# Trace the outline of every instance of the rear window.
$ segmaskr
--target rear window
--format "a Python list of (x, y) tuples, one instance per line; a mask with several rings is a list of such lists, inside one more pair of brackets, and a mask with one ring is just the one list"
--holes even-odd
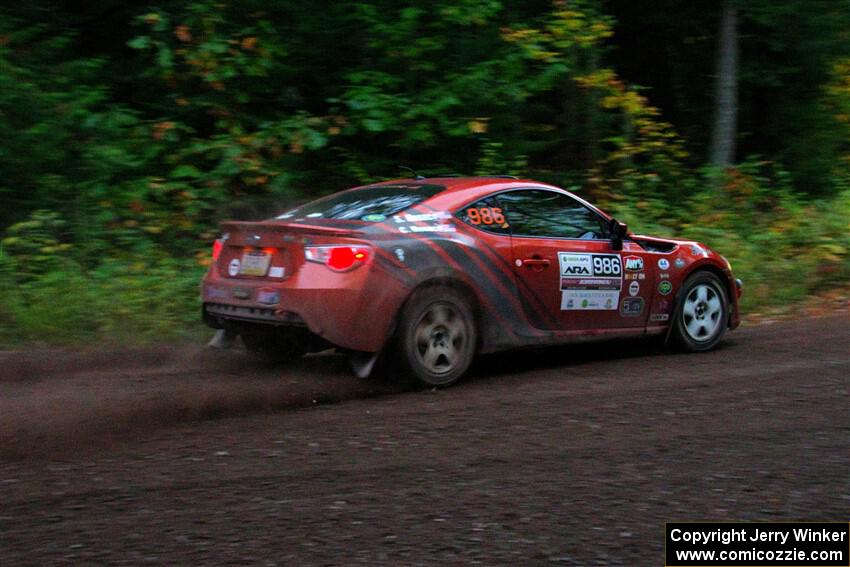
[(309, 203), (280, 215), (277, 219), (291, 219), (297, 221), (320, 218), (327, 219), (354, 220), (370, 222), (383, 222), (386, 218), (403, 211), (439, 193), (445, 189), (443, 185), (421, 184), (398, 184), (367, 187), (335, 194)]

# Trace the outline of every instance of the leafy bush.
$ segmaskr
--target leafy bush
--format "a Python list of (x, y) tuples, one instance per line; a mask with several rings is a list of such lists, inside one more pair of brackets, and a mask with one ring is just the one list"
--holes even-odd
[(196, 336), (200, 333), (198, 285), (204, 270), (196, 264), (171, 260), (152, 263), (140, 260), (132, 263), (111, 261), (88, 273), (71, 266), (46, 273), (36, 279), (25, 282), (16, 281), (6, 273), (0, 276), (0, 341), (7, 344), (30, 342), (85, 344), (93, 341), (125, 344), (166, 341)]
[(788, 174), (769, 162), (750, 161), (726, 172), (706, 171), (684, 180), (685, 195), (677, 200), (665, 198), (659, 190), (650, 197), (630, 197), (627, 193), (609, 201), (608, 209), (630, 225), (630, 229), (640, 232), (697, 240), (720, 252), (730, 261), (737, 276), (745, 281), (744, 309), (755, 309), (791, 303), (809, 295), (846, 283), (850, 277), (850, 189), (844, 189), (830, 199), (804, 200), (793, 192)]
[[(0, 341), (7, 343), (30, 341), (81, 343), (92, 340), (123, 343), (141, 342), (185, 337), (199, 327), (198, 283), (205, 268), (195, 257), (181, 260), (172, 258), (162, 251), (154, 251), (149, 255), (104, 256), (95, 268), (87, 270), (71, 257), (72, 244), (66, 242), (66, 224), (55, 212), (35, 211), (29, 219), (11, 226), (0, 243)], [(206, 254), (199, 253), (198, 259), (205, 260)]]

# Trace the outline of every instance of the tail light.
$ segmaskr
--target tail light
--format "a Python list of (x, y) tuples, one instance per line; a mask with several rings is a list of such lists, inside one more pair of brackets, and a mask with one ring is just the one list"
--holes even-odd
[(223, 239), (216, 239), (213, 244), (212, 253), (212, 259), (214, 262), (218, 259), (223, 248)]
[(333, 271), (342, 272), (350, 270), (358, 267), (367, 261), (371, 252), (370, 247), (358, 246), (305, 246), (305, 259), (309, 261), (324, 264)]

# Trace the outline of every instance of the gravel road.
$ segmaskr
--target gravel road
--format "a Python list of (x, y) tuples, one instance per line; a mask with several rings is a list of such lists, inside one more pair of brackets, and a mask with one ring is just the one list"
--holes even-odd
[(242, 353), (216, 353), (183, 347), (87, 352), (55, 351), (0, 353), (0, 565), (86, 564), (427, 565), (461, 564), (662, 565), (664, 522), (692, 520), (850, 520), (850, 316), (846, 314), (745, 328), (730, 334), (717, 351), (699, 355), (672, 354), (652, 343), (632, 341), (494, 355), (479, 361), (469, 379), (446, 391), (407, 391), (387, 380), (358, 380), (349, 374), (344, 358), (328, 355), (309, 357), (286, 369), (267, 366)]

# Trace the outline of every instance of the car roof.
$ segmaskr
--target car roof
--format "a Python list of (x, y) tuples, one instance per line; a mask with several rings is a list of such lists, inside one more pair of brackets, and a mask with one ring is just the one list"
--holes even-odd
[(446, 188), (427, 199), (428, 205), (436, 209), (449, 210), (474, 201), (491, 194), (512, 189), (528, 189), (533, 188), (557, 191), (571, 196), (607, 218), (609, 215), (584, 199), (559, 187), (533, 180), (507, 176), (437, 177), (425, 177), (397, 179), (365, 185), (354, 189), (366, 187), (401, 185), (439, 185)]
[(445, 192), (453, 192), (459, 190), (475, 187), (489, 187), (493, 185), (509, 184), (536, 185), (546, 185), (539, 182), (528, 179), (522, 179), (512, 176), (502, 175), (498, 176), (442, 176), (407, 178), (402, 178), (367, 184), (357, 188), (385, 185), (440, 185), (446, 187)]
[(444, 177), (437, 176), (431, 177), (403, 178), (365, 185), (357, 188), (367, 187), (401, 185), (409, 186), (414, 185), (438, 185), (446, 188), (427, 200), (435, 204), (440, 203), (448, 206), (452, 203), (461, 203), (471, 199), (507, 189), (521, 187), (525, 188), (534, 187), (551, 189), (562, 191), (564, 189), (529, 179), (521, 179), (511, 176), (506, 176)]

